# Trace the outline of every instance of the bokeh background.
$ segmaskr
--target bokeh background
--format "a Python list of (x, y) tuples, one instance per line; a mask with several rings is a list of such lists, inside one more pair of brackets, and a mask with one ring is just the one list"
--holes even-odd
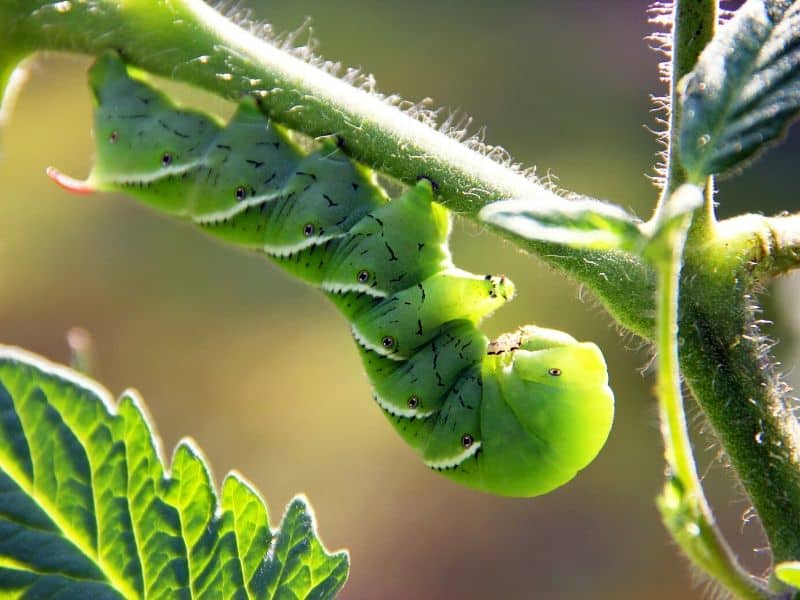
[[(464, 489), (429, 471), (393, 432), (374, 404), (345, 323), (318, 292), (287, 276), (261, 258), (227, 246), (119, 196), (67, 196), (43, 175), (50, 163), (78, 177), (89, 171), (91, 157), (90, 106), (85, 80), (86, 59), (53, 55), (39, 59), (3, 134), (0, 173), (4, 217), (0, 229), (0, 342), (22, 346), (61, 362), (69, 359), (64, 333), (73, 326), (85, 327), (95, 340), (97, 378), (117, 394), (130, 385), (142, 392), (168, 452), (182, 436), (192, 435), (208, 455), (218, 480), (228, 469), (238, 468), (262, 490), (275, 522), (294, 493), (305, 492), (315, 507), (321, 536), (330, 549), (349, 547), (353, 568), (343, 598), (642, 598), (700, 598), (706, 594), (663, 531), (654, 503), (664, 470), (646, 348), (638, 340), (620, 333), (602, 309), (577, 286), (476, 227), (459, 221), (452, 240), (456, 262), (472, 271), (508, 273), (518, 285), (518, 299), (485, 324), (491, 335), (531, 322), (567, 330), (578, 338), (595, 340), (605, 351), (617, 400), (617, 417), (610, 441), (597, 460), (571, 484), (544, 497), (528, 500), (502, 499)], [(655, 126), (649, 95), (664, 93), (655, 71), (659, 57), (647, 47), (646, 3), (630, 0), (595, 2), (410, 0), (246, 2), (258, 18), (272, 21), (277, 31), (295, 30), (309, 15), (323, 55), (374, 72), (383, 91), (400, 93), (407, 99), (433, 98), (435, 106), (462, 108), (520, 162), (557, 175), (561, 187), (612, 200), (648, 218), (657, 192), (648, 180), (657, 147), (647, 128)], [(721, 524), (743, 561), (758, 573), (770, 564), (759, 527), (707, 434), (697, 409), (691, 406), (704, 478)], [(720, 184), (720, 212), (797, 210), (796, 171), (800, 142), (796, 134), (741, 177)], [(767, 292), (767, 316), (781, 323), (797, 321), (797, 287), (789, 282)], [(794, 362), (790, 332), (777, 326), (769, 332), (784, 341), (778, 351), (790, 370)]]

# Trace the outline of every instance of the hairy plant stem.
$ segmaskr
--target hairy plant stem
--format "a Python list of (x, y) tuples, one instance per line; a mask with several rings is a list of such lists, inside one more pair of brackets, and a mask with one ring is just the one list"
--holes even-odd
[[(762, 259), (757, 261), (757, 269), (762, 276), (775, 276), (800, 268), (800, 213), (795, 215), (779, 216), (765, 219), (757, 215), (755, 217), (763, 219), (768, 233), (766, 246), (762, 245), (761, 250), (767, 249)], [(764, 236), (758, 236), (760, 240), (764, 240)], [(752, 231), (758, 230), (754, 227)]]
[(719, 228), (711, 245), (692, 249), (687, 246), (681, 284), (680, 325), (680, 354), (682, 370), (694, 396), (700, 401), (705, 413), (760, 517), (776, 562), (800, 559), (800, 533), (797, 527), (800, 517), (800, 430), (787, 402), (786, 391), (767, 356), (768, 348), (755, 320), (756, 306), (754, 295), (759, 283), (755, 267), (762, 250), (754, 235), (727, 237), (725, 228)]
[(736, 249), (742, 257), (750, 256), (753, 275), (757, 280), (767, 280), (800, 268), (800, 214), (766, 217), (754, 214), (746, 214), (717, 223), (717, 236), (720, 242), (725, 244), (727, 248)]
[[(686, 174), (680, 160), (678, 138), (681, 115), (679, 97), (679, 81), (693, 69), (699, 55), (714, 35), (718, 17), (718, 0), (674, 0), (673, 5), (672, 36), (672, 57), (670, 69), (670, 83), (669, 87), (670, 105), (666, 174), (662, 191), (656, 210), (663, 206), (679, 186), (687, 181)], [(713, 214), (713, 206), (709, 199), (705, 209)]]
[[(751, 221), (748, 231), (729, 221), (717, 223), (713, 211), (713, 182), (709, 177), (705, 183), (705, 203), (696, 213), (687, 236), (680, 285), (679, 345), (681, 368), (692, 393), (701, 406), (760, 518), (776, 561), (800, 559), (800, 533), (795, 525), (800, 521), (800, 430), (787, 405), (786, 392), (767, 357), (767, 351), (755, 321), (756, 306), (754, 296), (761, 282), (758, 265), (775, 264), (762, 242), (765, 228)], [(686, 180), (677, 149), (680, 121), (677, 83), (683, 75), (691, 70), (704, 46), (713, 35), (717, 14), (717, 0), (676, 0), (674, 6), (675, 22), (671, 95), (674, 107), (671, 115), (668, 172), (657, 215), (677, 185)]]
[[(11, 47), (31, 53), (40, 50), (62, 50), (96, 55), (116, 49), (128, 62), (150, 72), (190, 83), (234, 101), (249, 93), (257, 96), (271, 119), (312, 137), (339, 135), (346, 153), (383, 173), (411, 185), (422, 175), (437, 183), (441, 202), (453, 210), (475, 220), (481, 207), (500, 198), (557, 198), (554, 192), (511, 167), (497, 162), (409, 116), (370, 93), (360, 90), (239, 28), (199, 0), (86, 0), (54, 3), (41, 0), (0, 0), (0, 22), (6, 39), (0, 39), (0, 48)], [(516, 240), (521, 246), (577, 280), (588, 284), (611, 314), (628, 329), (646, 337), (653, 328), (652, 298), (645, 290), (653, 290), (653, 273), (635, 258), (619, 254), (574, 250), (561, 245)], [(631, 289), (644, 290), (632, 295)]]
[[(343, 139), (345, 152), (385, 174), (409, 184), (426, 175), (438, 184), (441, 201), (453, 210), (473, 219), (484, 205), (498, 198), (550, 198), (553, 192), (508, 167), (495, 162), (387, 105), (375, 96), (356, 89), (234, 26), (199, 0), (73, 0), (69, 3), (40, 0), (0, 0), (0, 55), (21, 56), (43, 50), (70, 51), (93, 55), (115, 49), (130, 63), (151, 72), (190, 83), (234, 101), (245, 94), (256, 94), (272, 120), (313, 137), (335, 134)], [(723, 263), (712, 257), (729, 247), (709, 234), (716, 232), (709, 195), (705, 220), (696, 215), (687, 244), (687, 259), (682, 271), (680, 328), (682, 368), (691, 388), (710, 420), (763, 521), (777, 558), (800, 558), (800, 536), (795, 525), (800, 522), (800, 477), (795, 458), (796, 440), (769, 372), (761, 368), (763, 353), (759, 342), (751, 339), (749, 301), (755, 256), (749, 250), (724, 254), (732, 259)], [(655, 271), (642, 261), (622, 253), (581, 251), (559, 245), (525, 241), (503, 232), (504, 236), (589, 287), (621, 325), (650, 340), (655, 337)], [(676, 3), (676, 44), (673, 55), (673, 83), (690, 68), (713, 29), (717, 4), (709, 0), (681, 0)], [(670, 152), (667, 192), (682, 180), (679, 156)], [(770, 444), (754, 444), (755, 432), (764, 431)], [(673, 111), (671, 135), (676, 136), (679, 114)]]
[(768, 598), (770, 594), (741, 568), (718, 529), (698, 476), (687, 426), (682, 397), (678, 352), (678, 324), (679, 284), (683, 249), (689, 222), (685, 216), (683, 222), (652, 245), (658, 247), (649, 254), (658, 274), (656, 332), (657, 362), (658, 369), (657, 390), (662, 435), (665, 447), (665, 456), (669, 469), (667, 481), (658, 502), (665, 526), (686, 555), (707, 574), (713, 577), (737, 598), (750, 600)]

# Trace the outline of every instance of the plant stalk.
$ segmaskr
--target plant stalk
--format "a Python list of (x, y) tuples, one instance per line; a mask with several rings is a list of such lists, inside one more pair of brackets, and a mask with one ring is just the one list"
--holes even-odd
[[(509, 164), (501, 163), (469, 147), (388, 104), (376, 95), (353, 86), (233, 24), (201, 0), (74, 0), (68, 3), (39, 0), (0, 0), (0, 24), (6, 38), (0, 40), (0, 54), (5, 46), (31, 53), (47, 49), (98, 55), (111, 49), (119, 52), (128, 63), (152, 73), (189, 83), (234, 101), (249, 93), (258, 96), (270, 119), (311, 137), (338, 135), (347, 154), (384, 174), (411, 185), (424, 176), (436, 183), (440, 201), (454, 211), (476, 220), (482, 206), (501, 198), (560, 199), (557, 194)], [(590, 287), (610, 313), (627, 328), (642, 336), (653, 335), (652, 291), (654, 287), (653, 272), (638, 259), (621, 254), (575, 250), (562, 245), (509, 238), (524, 249)]]
[[(680, 80), (693, 69), (701, 52), (714, 36), (718, 17), (718, 0), (674, 0), (673, 5), (672, 34), (672, 57), (670, 71), (669, 89), (670, 105), (666, 173), (661, 195), (655, 211), (657, 211), (665, 204), (679, 186), (688, 181), (680, 159), (678, 139), (681, 119), (680, 102), (678, 89)], [(713, 210), (713, 205), (709, 202), (706, 206), (706, 211)]]
[[(754, 296), (762, 282), (760, 276), (772, 259), (756, 241), (762, 239), (763, 226), (751, 222), (746, 233), (731, 220), (717, 223), (713, 211), (713, 181), (709, 177), (705, 184), (703, 207), (696, 212), (686, 240), (680, 287), (679, 342), (681, 369), (693, 395), (701, 406), (760, 518), (776, 561), (800, 560), (800, 535), (796, 525), (800, 520), (800, 434), (795, 417), (787, 406), (787, 391), (768, 359), (768, 347), (758, 328)], [(656, 213), (661, 211), (674, 188), (686, 179), (678, 151), (678, 138), (680, 134), (680, 105), (677, 89), (679, 79), (691, 70), (704, 46), (713, 35), (718, 12), (717, 0), (674, 0), (675, 25), (673, 45), (671, 97), (674, 104), (670, 119), (670, 144), (666, 186)]]
[(657, 390), (661, 427), (669, 473), (665, 488), (657, 501), (666, 527), (686, 555), (707, 574), (713, 577), (733, 595), (744, 600), (769, 598), (769, 593), (741, 568), (718, 529), (698, 476), (688, 431), (682, 397), (678, 352), (678, 318), (679, 284), (683, 249), (689, 222), (684, 216), (684, 222), (663, 241), (665, 246), (654, 261), (658, 275), (657, 308), (657, 363), (658, 367)]

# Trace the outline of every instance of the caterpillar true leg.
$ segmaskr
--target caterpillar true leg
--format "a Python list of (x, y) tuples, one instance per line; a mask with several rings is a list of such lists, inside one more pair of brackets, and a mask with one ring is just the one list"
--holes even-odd
[(427, 466), (468, 486), (502, 495), (535, 496), (565, 483), (596, 456), (610, 432), (614, 405), (603, 357), (596, 345), (580, 342), (561, 332), (528, 326), (491, 343), (477, 328), (478, 322), (514, 296), (514, 285), (504, 277), (474, 275), (454, 267), (447, 245), (450, 228), (450, 214), (434, 200), (431, 182), (424, 180), (390, 203), (370, 170), (347, 159), (335, 145), (306, 155), (285, 130), (266, 121), (252, 99), (245, 99), (226, 126), (201, 112), (179, 108), (156, 89), (130, 76), (124, 64), (114, 55), (105, 55), (92, 67), (90, 79), (95, 98), (96, 165), (85, 183), (49, 169), (52, 179), (70, 191), (120, 190), (166, 212), (192, 220), (209, 233), (265, 253), (286, 270), (323, 290), (349, 320), (378, 404), (400, 435), (420, 454)]

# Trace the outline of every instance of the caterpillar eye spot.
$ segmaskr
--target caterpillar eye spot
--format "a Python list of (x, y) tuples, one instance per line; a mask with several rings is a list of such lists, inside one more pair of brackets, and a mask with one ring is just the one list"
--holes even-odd
[[(196, 109), (182, 110), (165, 94), (130, 76), (122, 61), (112, 67), (108, 55), (93, 67), (91, 82), (97, 102), (95, 143), (103, 168), (95, 172), (90, 186), (49, 170), (49, 175), (65, 188), (77, 192), (116, 187), (169, 213), (176, 212), (233, 244), (258, 250), (305, 282), (323, 290), (344, 313), (378, 405), (405, 440), (419, 452), (427, 466), (473, 488), (505, 496), (531, 497), (564, 484), (598, 453), (610, 430), (614, 407), (604, 359), (597, 350), (559, 332), (529, 325), (489, 342), (477, 326), (480, 318), (514, 295), (514, 284), (502, 274), (470, 274), (452, 265), (448, 246), (449, 212), (435, 202), (442, 190), (422, 172), (423, 183), (391, 200), (373, 170), (352, 161), (338, 148), (351, 144), (329, 130), (321, 148), (300, 148), (293, 143), (293, 132), (253, 113), (253, 100), (265, 114), (267, 96), (280, 92), (250, 81), (251, 92), (226, 124)], [(568, 381), (539, 385), (565, 376), (553, 363), (578, 366), (592, 376), (576, 388)], [(580, 423), (580, 427), (551, 427), (564, 423)], [(543, 445), (559, 452), (542, 453)], [(533, 385), (538, 401), (530, 402)]]

